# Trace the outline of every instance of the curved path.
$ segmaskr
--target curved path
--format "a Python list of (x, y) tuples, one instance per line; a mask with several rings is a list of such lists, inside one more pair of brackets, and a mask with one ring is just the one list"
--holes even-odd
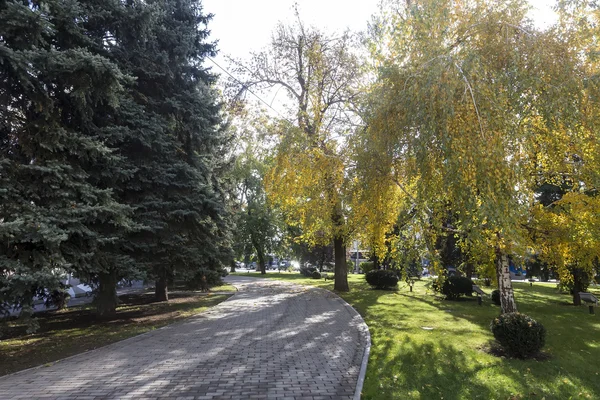
[(0, 378), (0, 399), (266, 399), (351, 399), (358, 395), (357, 384), (365, 350), (369, 345), (368, 330), (361, 317), (339, 297), (322, 289), (305, 287), (284, 282), (228, 276), (228, 281), (238, 287), (239, 292), (228, 300), (186, 321), (63, 360), (47, 367), (39, 367)]

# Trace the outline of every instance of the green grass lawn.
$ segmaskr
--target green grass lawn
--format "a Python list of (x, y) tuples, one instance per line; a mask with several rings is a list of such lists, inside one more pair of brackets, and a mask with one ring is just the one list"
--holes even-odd
[(196, 314), (229, 298), (236, 289), (228, 284), (213, 288), (215, 294), (184, 291), (171, 292), (169, 302), (154, 302), (154, 293), (150, 292), (120, 296), (122, 303), (118, 308), (115, 316), (107, 319), (97, 320), (90, 306), (75, 307), (59, 311), (52, 311), (36, 314), (41, 328), (34, 334), (25, 334), (26, 327), (22, 320), (0, 321), (0, 376), (28, 368), (53, 362), (66, 357), (103, 346), (127, 338), (153, 330)]
[[(405, 283), (395, 292), (372, 290), (366, 284), (362, 275), (349, 275), (351, 292), (339, 294), (362, 314), (371, 332), (372, 345), (362, 399), (570, 399), (600, 399), (600, 308), (597, 315), (589, 315), (587, 307), (570, 306), (571, 296), (557, 293), (555, 285), (515, 283), (515, 294), (519, 310), (544, 324), (547, 330), (545, 353), (548, 358), (542, 361), (509, 359), (492, 355), (487, 352), (493, 337), (489, 329), (489, 322), (499, 314), (499, 308), (486, 299), (482, 307), (478, 305), (475, 297), (456, 301), (447, 301), (426, 291), (424, 282), (417, 282), (411, 294)], [(272, 273), (267, 278), (288, 280), (333, 289), (333, 282), (306, 278), (298, 274)], [(239, 273), (246, 276), (261, 275)], [(598, 296), (600, 291), (592, 289)], [(483, 289), (490, 294), (491, 289)]]

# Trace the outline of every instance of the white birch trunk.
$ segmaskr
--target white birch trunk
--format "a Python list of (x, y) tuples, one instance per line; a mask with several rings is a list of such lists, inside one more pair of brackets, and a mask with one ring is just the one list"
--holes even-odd
[(500, 293), (501, 309), (502, 314), (506, 313), (517, 312), (517, 309), (510, 275), (508, 255), (506, 254), (498, 247), (496, 250), (496, 271), (498, 283), (498, 288)]

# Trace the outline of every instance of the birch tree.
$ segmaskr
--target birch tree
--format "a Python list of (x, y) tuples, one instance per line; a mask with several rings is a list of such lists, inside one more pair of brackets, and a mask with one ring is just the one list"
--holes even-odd
[[(539, 184), (539, 173), (551, 173), (551, 166), (559, 168), (567, 162), (565, 154), (558, 151), (543, 153), (546, 160), (542, 165), (537, 158), (536, 146), (557, 143), (580, 144), (581, 107), (585, 94), (582, 87), (585, 71), (573, 42), (578, 35), (566, 35), (555, 29), (539, 31), (527, 17), (528, 7), (521, 1), (493, 1), (451, 2), (432, 0), (413, 2), (393, 2), (382, 13), (379, 24), (374, 24), (373, 56), (379, 79), (371, 90), (367, 117), (369, 127), (359, 142), (359, 166), (363, 175), (379, 182), (380, 192), (366, 191), (363, 201), (367, 204), (378, 204), (371, 199), (383, 192), (405, 203), (415, 211), (414, 225), (424, 230), (423, 238), (449, 230), (460, 236), (462, 243), (494, 261), (501, 297), (502, 313), (517, 311), (509, 271), (509, 254), (524, 254), (530, 237), (529, 208), (535, 201), (533, 189)], [(372, 223), (383, 223), (390, 227), (394, 208), (384, 201)], [(449, 204), (458, 218), (452, 228), (441, 224)], [(377, 157), (376, 168), (365, 161)], [(432, 240), (424, 240), (433, 253)]]

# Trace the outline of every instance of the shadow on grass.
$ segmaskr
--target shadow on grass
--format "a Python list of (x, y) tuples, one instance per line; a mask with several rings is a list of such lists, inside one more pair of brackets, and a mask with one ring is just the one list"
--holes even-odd
[[(518, 400), (523, 399), (542, 399), (593, 398), (595, 392), (584, 387), (579, 387), (558, 368), (552, 371), (547, 369), (537, 370), (530, 363), (512, 360), (492, 361), (479, 360), (449, 343), (437, 342), (429, 342), (421, 343), (406, 336), (397, 342), (390, 341), (377, 349), (377, 354), (384, 355), (381, 359), (371, 361), (367, 377), (369, 384), (363, 391), (363, 399), (445, 399), (449, 400), (502, 398)], [(393, 371), (393, 373), (378, 374), (379, 371)]]
[[(562, 304), (550, 287), (540, 291), (519, 288), (516, 292), (517, 302), (520, 311), (531, 316), (544, 324), (548, 332), (545, 353), (551, 355), (550, 359), (527, 360), (509, 359), (484, 353), (482, 347), (494, 340), (488, 328), (491, 321), (501, 311), (488, 300), (480, 307), (475, 298), (466, 297), (458, 301), (448, 301), (422, 291), (417, 293), (399, 292), (392, 296), (363, 294), (351, 294), (347, 296), (348, 301), (359, 304), (372, 333), (374, 342), (366, 383), (365, 399), (408, 398), (434, 398), (455, 399), (488, 398), (535, 399), (596, 398), (600, 391), (598, 376), (599, 359), (594, 356), (600, 346), (598, 335), (600, 325), (597, 317), (588, 315), (584, 309)], [(420, 331), (425, 324), (436, 328), (429, 333)]]

